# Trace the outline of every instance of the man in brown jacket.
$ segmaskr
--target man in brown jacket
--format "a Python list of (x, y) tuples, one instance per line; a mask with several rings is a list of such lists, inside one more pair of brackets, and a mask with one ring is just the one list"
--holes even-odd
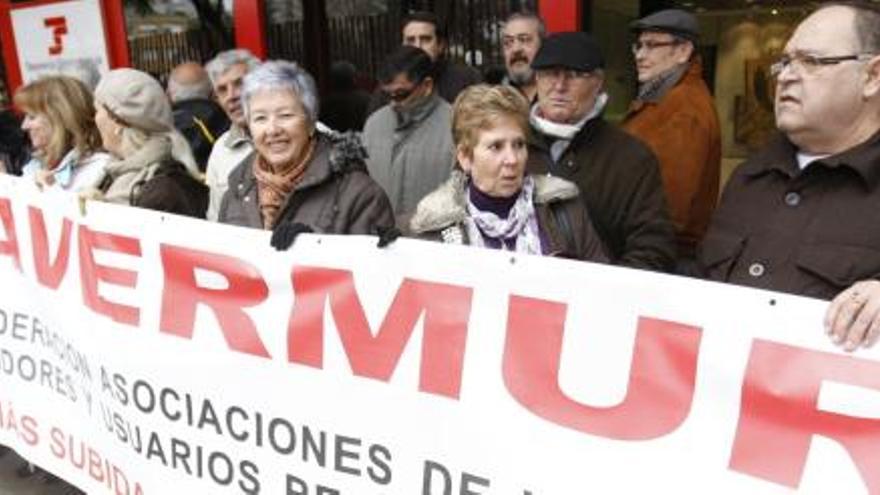
[(880, 337), (880, 149), (880, 35), (880, 8), (874, 4), (846, 5), (823, 5), (798, 26), (777, 63), (770, 68), (776, 79), (775, 116), (780, 135), (733, 172), (701, 248), (699, 260), (710, 279), (832, 300), (825, 318), (825, 328), (834, 341), (849, 350), (874, 344)]
[(695, 50), (698, 37), (697, 19), (691, 13), (671, 8), (655, 13), (634, 22), (631, 27), (638, 37), (632, 45), (639, 80), (639, 93), (622, 125), (624, 129), (648, 144), (659, 161), (670, 214), (675, 226), (679, 257), (693, 259), (697, 245), (704, 235), (717, 200), (720, 175), (721, 143), (719, 123), (711, 95), (702, 78), (702, 64)]

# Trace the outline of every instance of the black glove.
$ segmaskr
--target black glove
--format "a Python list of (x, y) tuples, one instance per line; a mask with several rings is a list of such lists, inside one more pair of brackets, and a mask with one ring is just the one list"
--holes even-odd
[(299, 235), (303, 233), (311, 233), (315, 231), (308, 225), (300, 223), (282, 222), (273, 229), (271, 240), (270, 242), (272, 247), (279, 251), (283, 251), (289, 249)]
[(397, 238), (401, 236), (401, 232), (398, 228), (394, 226), (388, 227), (380, 226), (376, 226), (376, 232), (378, 236), (378, 240), (377, 247), (383, 248), (394, 242)]

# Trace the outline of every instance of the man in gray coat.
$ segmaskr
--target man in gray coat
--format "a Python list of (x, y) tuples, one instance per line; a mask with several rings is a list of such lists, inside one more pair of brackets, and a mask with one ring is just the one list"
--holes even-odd
[(370, 175), (384, 189), (390, 200), (396, 215), (413, 212), (419, 200), (436, 188), (448, 178), (454, 159), (454, 150), (451, 133), (451, 106), (435, 93), (431, 59), (422, 49), (404, 45), (388, 57), (380, 73), (381, 90), (391, 99), (389, 103), (370, 116), (364, 127), (363, 140), (369, 156), (367, 162)]

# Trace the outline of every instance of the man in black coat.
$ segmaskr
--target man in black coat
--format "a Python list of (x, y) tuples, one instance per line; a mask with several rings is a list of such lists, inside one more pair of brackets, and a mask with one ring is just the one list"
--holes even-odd
[(554, 34), (545, 39), (532, 63), (537, 83), (537, 103), (532, 107), (530, 122), (534, 131), (529, 146), (528, 172), (560, 176), (578, 185), (598, 233), (605, 245), (612, 263), (638, 268), (665, 271), (673, 269), (675, 258), (673, 226), (669, 218), (657, 160), (645, 144), (605, 121), (601, 115), (608, 98), (604, 90), (603, 58), (596, 42), (586, 33), (569, 32)]
[(212, 98), (213, 91), (210, 79), (202, 66), (194, 62), (184, 62), (173, 69), (169, 77), (167, 91), (172, 107), (175, 126), (184, 136), (189, 143), (200, 171), (204, 172), (215, 141), (229, 128), (230, 122), (224, 111)]

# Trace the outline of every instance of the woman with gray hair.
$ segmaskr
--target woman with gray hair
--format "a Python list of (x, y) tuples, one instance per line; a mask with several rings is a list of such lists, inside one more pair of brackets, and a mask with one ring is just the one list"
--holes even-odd
[(282, 61), (269, 61), (245, 76), (242, 93), (242, 105), (256, 154), (231, 172), (227, 191), (220, 206), (219, 221), (225, 223), (274, 230), (273, 245), (281, 250), (287, 248), (297, 233), (307, 231), (335, 234), (375, 234), (393, 227), (394, 219), (390, 204), (382, 189), (368, 176), (364, 162), (365, 153), (359, 139), (353, 134), (327, 134), (316, 132), (318, 109), (318, 95), (313, 78), (295, 63)]
[(98, 188), (85, 194), (89, 198), (196, 217), (204, 217), (207, 206), (207, 189), (198, 178), (198, 172), (187, 141), (174, 129), (170, 105), (161, 86), (152, 76), (137, 70), (124, 68), (111, 71), (102, 77), (95, 91), (95, 119), (104, 147), (113, 157), (105, 168), (106, 176)]

